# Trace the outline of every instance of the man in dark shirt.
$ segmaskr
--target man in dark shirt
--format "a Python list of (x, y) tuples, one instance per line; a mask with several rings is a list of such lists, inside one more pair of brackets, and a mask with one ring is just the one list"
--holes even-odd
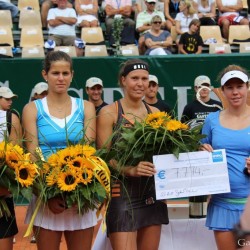
[[(190, 103), (185, 106), (182, 115), (181, 121), (184, 122), (189, 122), (190, 127), (192, 128), (199, 125), (204, 123), (204, 121), (210, 112), (214, 112), (219, 110), (222, 109), (222, 104), (219, 102), (210, 98), (210, 90), (205, 88), (199, 91), (199, 93), (201, 102), (197, 100), (197, 99)], [(196, 94), (202, 86), (205, 86), (209, 88), (211, 87), (211, 82), (209, 78), (209, 77), (202, 75), (196, 78), (194, 82), (194, 87)]]
[(107, 103), (102, 100), (103, 86), (102, 80), (96, 77), (90, 77), (86, 82), (86, 92), (88, 96), (88, 100), (94, 104), (96, 112), (96, 114), (97, 116), (101, 108), (109, 104), (107, 104)]
[(151, 106), (153, 106), (157, 108), (161, 111), (163, 111), (169, 113), (171, 112), (171, 110), (169, 106), (166, 102), (162, 100), (157, 98), (157, 95), (159, 87), (158, 78), (154, 75), (149, 75), (149, 86), (145, 93), (144, 101)]

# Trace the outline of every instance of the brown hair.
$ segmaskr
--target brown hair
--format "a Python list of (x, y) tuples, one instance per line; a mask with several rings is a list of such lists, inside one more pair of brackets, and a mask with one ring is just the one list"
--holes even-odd
[(190, 22), (189, 27), (189, 28), (193, 25), (200, 25), (201, 23), (199, 19), (194, 19)]

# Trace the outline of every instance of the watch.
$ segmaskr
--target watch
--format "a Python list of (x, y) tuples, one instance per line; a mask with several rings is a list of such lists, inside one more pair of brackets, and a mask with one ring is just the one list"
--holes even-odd
[(164, 43), (164, 41), (161, 41), (162, 46)]

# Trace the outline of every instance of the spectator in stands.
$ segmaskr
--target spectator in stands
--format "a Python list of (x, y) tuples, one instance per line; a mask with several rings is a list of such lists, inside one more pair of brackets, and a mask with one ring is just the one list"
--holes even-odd
[(43, 97), (47, 96), (48, 92), (48, 84), (44, 82), (40, 82), (36, 84), (33, 89), (31, 95), (31, 101), (35, 101), (34, 100), (45, 98)]
[(182, 54), (201, 54), (202, 52), (203, 41), (201, 36), (199, 35), (200, 21), (199, 19), (193, 19), (190, 23), (188, 32), (183, 33), (180, 38), (178, 46), (179, 53)]
[(123, 19), (124, 29), (127, 25), (127, 27), (131, 27), (133, 30), (135, 26), (135, 24), (134, 20), (131, 19), (132, 5), (132, 1), (130, 0), (122, 0), (118, 1), (114, 0), (105, 0), (106, 5), (105, 7), (105, 11), (107, 16), (105, 21), (106, 25), (106, 32), (109, 38), (110, 38), (112, 27), (112, 26), (114, 22), (114, 18), (118, 17), (122, 17)]
[(210, 90), (206, 88), (201, 89), (202, 87), (206, 87), (211, 88), (211, 82), (209, 77), (204, 75), (199, 75), (201, 76), (196, 77), (194, 83), (194, 88), (196, 95), (199, 90), (199, 100), (197, 99), (197, 95), (195, 100), (185, 106), (182, 114), (181, 121), (184, 122), (189, 122), (189, 127), (193, 128), (204, 123), (205, 120), (209, 113), (217, 111), (221, 109), (222, 109), (222, 107), (221, 103), (217, 101), (210, 98)]
[(16, 17), (17, 16), (19, 11), (17, 7), (18, 6), (14, 6), (16, 5), (12, 4), (10, 0), (0, 0), (0, 10), (10, 10), (12, 18)]
[(159, 85), (158, 78), (154, 75), (149, 75), (149, 87), (146, 89), (145, 94), (144, 101), (151, 106), (158, 108), (161, 111), (165, 112), (169, 114), (171, 113), (171, 110), (169, 106), (166, 102), (162, 100), (157, 98), (158, 88), (159, 90)]
[[(49, 9), (54, 8), (58, 7), (57, 6), (57, 0), (42, 0), (41, 7), (41, 13), (42, 27), (46, 29), (47, 29), (48, 24), (47, 23), (47, 18), (49, 10)], [(68, 0), (67, 6), (68, 8), (72, 8), (73, 6)]]
[(198, 15), (197, 15), (196, 11), (193, 6), (193, 2), (189, 0), (181, 0), (180, 3), (179, 8), (180, 12), (177, 14), (175, 19), (176, 21), (176, 30), (177, 34), (176, 43), (178, 45), (180, 37), (183, 33), (188, 32), (190, 22), (194, 19), (199, 19)]
[(58, 7), (49, 9), (48, 17), (47, 17), (49, 28), (49, 39), (54, 40), (56, 44), (56, 46), (73, 46), (76, 36), (75, 27), (76, 21), (77, 23), (77, 18), (75, 10), (72, 8), (68, 8), (67, 5), (67, 0), (57, 0)]
[(95, 27), (99, 26), (98, 15), (98, 1), (96, 0), (77, 0), (75, 3), (75, 8), (78, 15), (78, 19), (77, 24), (79, 27)]
[(215, 16), (216, 18), (216, 9), (215, 0), (193, 0), (193, 2), (194, 6), (198, 13), (199, 18), (201, 23), (201, 25), (216, 25)]
[(145, 39), (145, 44), (147, 48), (145, 55), (166, 55), (171, 54), (170, 49), (171, 51), (172, 42), (172, 38), (170, 32), (165, 30), (161, 30), (162, 20), (160, 16), (157, 15), (152, 18), (151, 23), (151, 29), (144, 35)]
[(151, 23), (152, 17), (156, 15), (160, 16), (162, 21), (161, 28), (164, 28), (165, 26), (165, 20), (164, 13), (155, 9), (156, 0), (145, 0), (145, 2), (147, 9), (139, 13), (136, 20), (136, 30), (139, 34), (139, 39), (138, 43), (139, 47), (139, 52), (142, 56), (144, 54), (146, 50), (145, 45), (145, 39), (144, 34), (150, 30), (152, 26)]
[(0, 110), (4, 110), (5, 111), (10, 110), (13, 102), (13, 98), (17, 98), (17, 95), (13, 93), (11, 89), (7, 87), (0, 87)]
[(90, 77), (86, 82), (86, 92), (88, 96), (88, 100), (94, 104), (96, 112), (96, 114), (97, 116), (102, 107), (109, 105), (107, 103), (103, 101), (101, 96), (103, 91), (103, 84), (101, 79), (96, 77)]
[(216, 0), (216, 4), (218, 8), (219, 12), (219, 18), (218, 23), (222, 28), (222, 34), (225, 39), (228, 39), (229, 31), (229, 26), (232, 25), (249, 25), (249, 23), (248, 19), (240, 15), (239, 13), (243, 8), (242, 0)]
[(175, 26), (176, 20), (175, 22), (175, 18), (177, 14), (178, 12), (179, 14), (179, 8), (180, 0), (165, 0), (164, 11), (164, 12), (166, 19), (166, 27), (170, 32), (172, 26)]

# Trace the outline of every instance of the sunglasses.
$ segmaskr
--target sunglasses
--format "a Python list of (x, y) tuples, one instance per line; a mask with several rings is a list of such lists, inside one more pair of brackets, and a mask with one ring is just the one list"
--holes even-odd
[(160, 21), (154, 21), (153, 24), (162, 24), (162, 22)]
[(153, 5), (157, 4), (154, 2), (148, 2), (148, 4)]

